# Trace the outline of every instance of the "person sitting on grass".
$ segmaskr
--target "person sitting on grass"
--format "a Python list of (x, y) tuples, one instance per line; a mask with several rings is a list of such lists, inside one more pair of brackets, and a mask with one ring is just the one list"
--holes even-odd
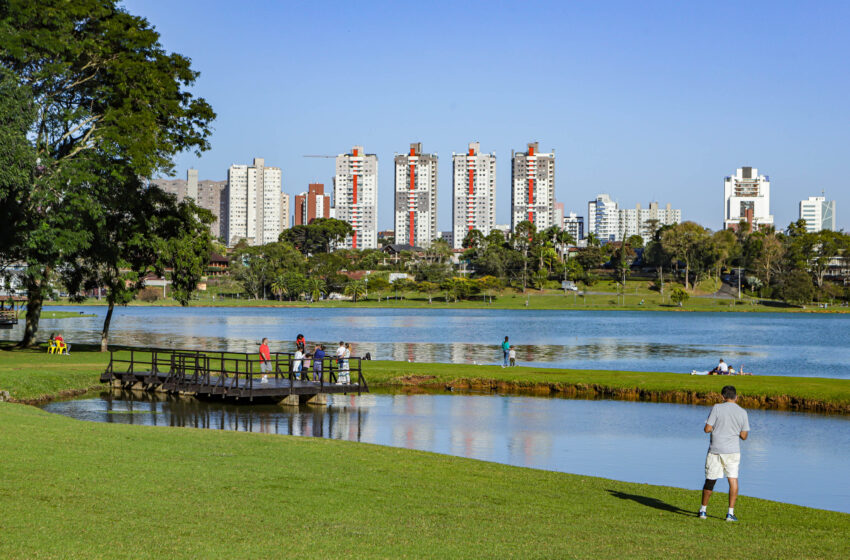
[(720, 359), (718, 365), (713, 369), (709, 371), (709, 375), (729, 375), (729, 367), (722, 358)]

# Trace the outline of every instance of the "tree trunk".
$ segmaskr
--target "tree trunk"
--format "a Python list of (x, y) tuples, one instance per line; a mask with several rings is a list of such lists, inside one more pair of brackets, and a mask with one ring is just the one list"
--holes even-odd
[(104, 352), (108, 351), (108, 337), (109, 329), (114, 308), (114, 304), (111, 300), (108, 305), (108, 309), (103, 325), (101, 335), (101, 347), (100, 351)]
[(47, 271), (45, 269), (45, 277), (39, 280), (28, 274), (26, 282), (28, 295), (26, 315), (26, 321), (23, 339), (22, 339), (18, 346), (24, 348), (34, 347), (36, 344), (36, 338), (40, 316), (42, 310)]
[(687, 290), (689, 287), (689, 262), (686, 261), (685, 281), (685, 289)]

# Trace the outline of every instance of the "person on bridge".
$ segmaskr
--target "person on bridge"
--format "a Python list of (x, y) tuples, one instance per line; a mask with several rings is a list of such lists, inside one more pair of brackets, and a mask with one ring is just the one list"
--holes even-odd
[(319, 381), (322, 379), (323, 369), (323, 362), (325, 355), (324, 346), (321, 344), (317, 344), (315, 348), (313, 354), (313, 381)]
[(299, 333), (297, 336), (296, 341), (296, 349), (300, 349), (302, 353), (305, 352), (306, 347), (305, 349), (306, 344), (304, 335)]
[(302, 363), (304, 354), (299, 346), (294, 354), (293, 361), (293, 371), (295, 374), (294, 378), (298, 379), (302, 370)]
[(725, 402), (713, 406), (704, 426), (704, 432), (710, 434), (710, 442), (705, 465), (705, 481), (702, 493), (702, 502), (697, 516), (701, 519), (707, 519), (707, 506), (717, 480), (725, 475), (729, 483), (729, 507), (725, 521), (735, 522), (739, 519), (733, 514), (738, 492), (738, 477), (740, 461), (740, 440), (746, 440), (750, 429), (747, 412), (736, 403), (737, 397), (735, 386), (727, 385), (722, 388), (721, 393)]
[(346, 384), (350, 384), (350, 372), (349, 365), (351, 353), (350, 345), (349, 343), (345, 343), (343, 355), (342, 356), (339, 382)]
[(272, 366), (270, 356), (270, 350), (268, 344), (268, 338), (263, 338), (259, 349), (260, 369), (261, 373), (266, 374), (272, 371)]
[(501, 346), (503, 353), (503, 363), (502, 367), (507, 367), (509, 364), (509, 349), (510, 351), (509, 337), (506, 335), (504, 341)]

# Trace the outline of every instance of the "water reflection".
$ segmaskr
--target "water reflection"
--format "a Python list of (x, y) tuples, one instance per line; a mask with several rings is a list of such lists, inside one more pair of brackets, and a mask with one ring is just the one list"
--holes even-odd
[[(395, 394), (333, 395), (328, 406), (237, 405), (138, 392), (114, 391), (87, 398), (44, 404), (46, 410), (89, 421), (224, 430), (342, 439), (436, 452), (527, 467), (593, 475), (622, 480), (695, 488), (702, 484), (702, 466), (708, 438), (702, 431), (708, 407), (654, 403), (574, 400), (554, 398), (444, 394)], [(758, 410), (750, 410), (751, 436), (742, 447), (742, 492), (747, 495), (842, 511), (850, 511), (850, 482), (845, 475), (850, 458), (850, 417)]]
[[(268, 337), (274, 350), (291, 351), (296, 334), (302, 331), (310, 342), (322, 342), (334, 349), (340, 338), (352, 343), (356, 354), (370, 353), (374, 358), (419, 362), (500, 363), (500, 344), (506, 334), (516, 346), (519, 364), (577, 368), (688, 372), (709, 369), (722, 357), (736, 367), (744, 364), (747, 370), (762, 374), (850, 378), (850, 347), (847, 343), (850, 315), (815, 315), (763, 313), (700, 313), (474, 310), (315, 309), (229, 308), (159, 308), (131, 307), (115, 310), (111, 339), (115, 344), (170, 348), (175, 347), (254, 352), (260, 339)], [(41, 335), (61, 329), (72, 342), (98, 343), (104, 308), (87, 306), (86, 311), (97, 313), (99, 317), (42, 321)], [(0, 331), (0, 340), (20, 338), (23, 324), (10, 331)]]

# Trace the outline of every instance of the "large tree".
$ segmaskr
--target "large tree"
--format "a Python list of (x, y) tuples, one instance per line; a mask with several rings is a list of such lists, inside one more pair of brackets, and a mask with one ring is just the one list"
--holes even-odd
[[(205, 151), (214, 113), (203, 99), (193, 97), (186, 89), (198, 78), (187, 57), (166, 52), (159, 43), (159, 35), (146, 20), (129, 13), (114, 0), (1, 0), (0, 5), (0, 65), (13, 73), (17, 87), (28, 91), (35, 110), (26, 135), (36, 159), (28, 170), (29, 186), (15, 202), (18, 221), (10, 226), (23, 232), (6, 251), (27, 264), (25, 281), (28, 293), (26, 324), (22, 345), (34, 345), (42, 303), (56, 268), (72, 254), (85, 249), (92, 239), (77, 218), (91, 212), (101, 202), (92, 196), (87, 187), (93, 168), (118, 159), (137, 176), (146, 177), (172, 169), (173, 156), (184, 150)], [(115, 181), (114, 188), (124, 190), (127, 184)]]

